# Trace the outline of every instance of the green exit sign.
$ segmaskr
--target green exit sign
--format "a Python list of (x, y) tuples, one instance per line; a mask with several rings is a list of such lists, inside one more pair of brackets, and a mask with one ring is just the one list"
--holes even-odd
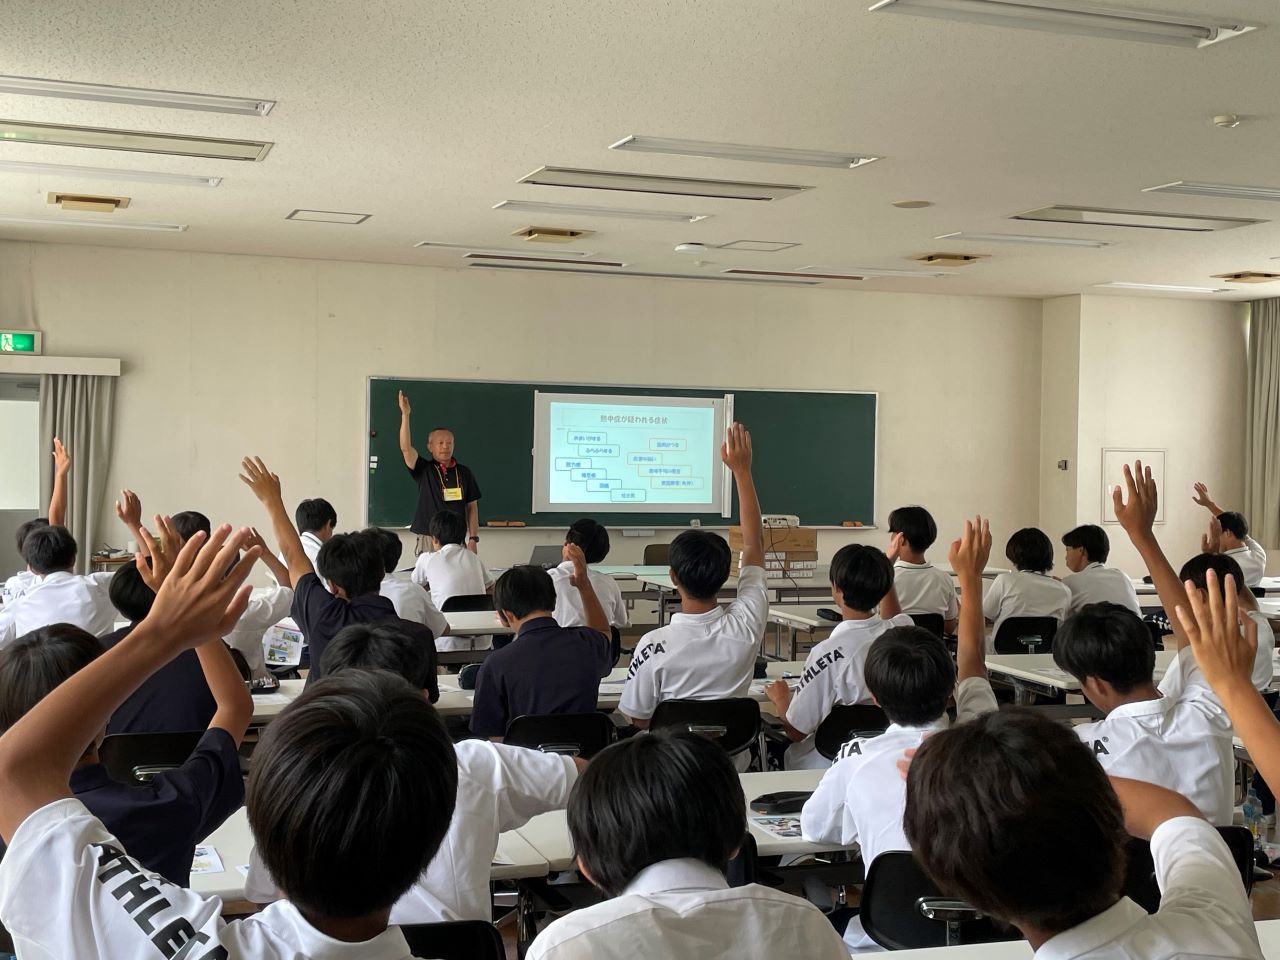
[(0, 331), (0, 353), (37, 354), (41, 353), (41, 336), (40, 332), (24, 331)]

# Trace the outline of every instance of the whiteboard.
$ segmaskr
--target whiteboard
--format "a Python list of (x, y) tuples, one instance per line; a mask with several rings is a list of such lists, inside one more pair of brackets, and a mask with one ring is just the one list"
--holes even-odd
[(1155, 523), (1160, 524), (1165, 522), (1165, 508), (1166, 500), (1164, 483), (1166, 463), (1166, 450), (1158, 448), (1136, 448), (1119, 447), (1102, 449), (1102, 523), (1107, 524), (1117, 524), (1114, 511), (1113, 490), (1117, 485), (1124, 489), (1124, 465), (1140, 460), (1144, 467), (1150, 467), (1157, 490), (1157, 511)]

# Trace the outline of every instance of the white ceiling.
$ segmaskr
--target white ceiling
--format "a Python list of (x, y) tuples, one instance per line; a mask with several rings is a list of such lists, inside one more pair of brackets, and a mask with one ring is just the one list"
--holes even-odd
[[(535, 223), (597, 230), (575, 246), (642, 272), (712, 274), (729, 267), (788, 271), (803, 266), (911, 269), (913, 256), (940, 249), (993, 256), (944, 279), (876, 279), (832, 285), (878, 290), (1043, 297), (1086, 292), (1108, 280), (1212, 286), (1211, 274), (1280, 267), (1280, 203), (1143, 194), (1141, 188), (1176, 180), (1279, 187), (1280, 12), (1273, 0), (1212, 0), (1214, 5), (1267, 28), (1200, 50), (867, 13), (870, 0), (628, 0), (422, 0), (309, 3), (286, 0), (8, 0), (0, 4), (0, 73), (279, 100), (266, 118), (0, 94), (0, 118), (274, 141), (266, 160), (250, 164), (0, 142), (0, 159), (220, 175), (222, 186), (208, 189), (0, 172), (0, 214), (66, 217), (44, 201), (51, 189), (129, 195), (134, 202), (112, 219), (189, 224), (176, 235), (0, 223), (0, 237), (459, 267), (464, 250), (415, 250), (418, 240), (556, 252), (560, 247), (514, 240), (511, 231)], [(543, 164), (810, 185), (816, 189), (770, 204), (518, 185), (519, 179)], [(885, 159), (851, 171), (609, 151), (607, 145), (632, 134), (871, 153)], [(1012, 221), (1010, 214), (1055, 203), (1267, 219), (1267, 223), (1205, 235)], [(699, 212), (711, 217), (693, 225), (492, 211), (504, 198)], [(1103, 250), (934, 241), (953, 231), (1030, 233), (1114, 240)], [(741, 239), (799, 242), (781, 253), (710, 250), (702, 267), (671, 249), (677, 242), (725, 243)], [(285, 221), (299, 207), (372, 214), (359, 226)], [(1205, 0), (1124, 0), (1128, 6), (1194, 13)], [(1280, 292), (1279, 285), (1244, 285), (1219, 299), (1249, 299)], [(1213, 127), (1212, 115), (1231, 112), (1246, 121), (1234, 131)], [(898, 210), (891, 200), (933, 200), (928, 210)]]

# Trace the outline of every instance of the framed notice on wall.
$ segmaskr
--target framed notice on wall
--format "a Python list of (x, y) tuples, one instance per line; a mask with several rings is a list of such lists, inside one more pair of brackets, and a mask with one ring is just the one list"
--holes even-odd
[(1150, 467), (1153, 480), (1157, 488), (1158, 506), (1155, 523), (1165, 523), (1165, 505), (1166, 501), (1164, 482), (1167, 450), (1155, 448), (1102, 448), (1102, 523), (1116, 524), (1113, 502), (1113, 491), (1117, 485), (1124, 489), (1124, 465), (1129, 464), (1131, 468), (1135, 461), (1141, 461), (1144, 467)]

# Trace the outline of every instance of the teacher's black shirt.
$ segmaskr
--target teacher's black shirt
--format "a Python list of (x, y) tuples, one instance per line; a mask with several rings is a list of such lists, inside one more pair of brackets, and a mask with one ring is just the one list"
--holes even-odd
[[(410, 472), (419, 487), (419, 496), (411, 529), (415, 534), (424, 535), (428, 533), (428, 525), (432, 516), (439, 511), (450, 511), (466, 518), (466, 505), (481, 498), (481, 492), (471, 470), (455, 460), (452, 466), (444, 467), (435, 460), (420, 456)], [(461, 486), (463, 497), (459, 500), (444, 500), (444, 488)]]

